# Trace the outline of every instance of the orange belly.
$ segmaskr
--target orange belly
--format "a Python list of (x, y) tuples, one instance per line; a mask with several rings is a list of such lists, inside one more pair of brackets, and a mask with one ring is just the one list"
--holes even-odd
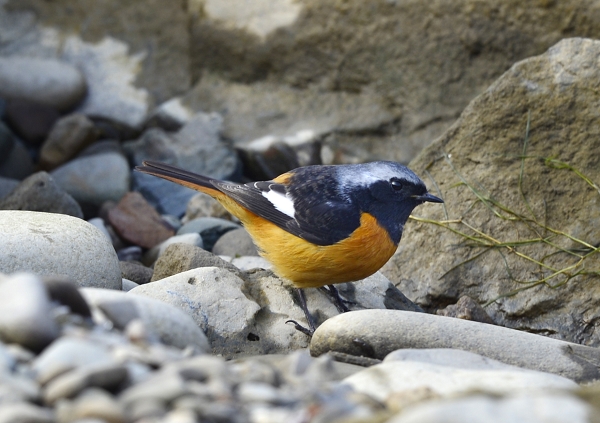
[(318, 287), (326, 285), (360, 280), (373, 274), (387, 262), (397, 249), (397, 245), (391, 240), (386, 230), (381, 227), (372, 215), (365, 213), (361, 216), (361, 225), (350, 237), (335, 244), (327, 246), (316, 245), (291, 234), (262, 218), (246, 210), (229, 198), (224, 195), (216, 197), (229, 211), (240, 219), (251, 236), (264, 258), (272, 263), (274, 272), (279, 276), (288, 279), (298, 288)]

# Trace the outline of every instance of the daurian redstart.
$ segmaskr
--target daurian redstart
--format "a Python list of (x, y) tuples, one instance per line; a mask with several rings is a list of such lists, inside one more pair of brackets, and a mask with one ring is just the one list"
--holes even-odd
[(138, 171), (160, 177), (210, 195), (221, 203), (229, 212), (240, 220), (254, 241), (262, 256), (272, 263), (274, 272), (279, 276), (288, 279), (298, 288), (301, 303), (311, 329), (302, 331), (310, 334), (314, 329), (314, 322), (306, 307), (306, 301), (302, 288), (329, 286), (331, 293), (341, 306), (345, 308), (332, 284), (361, 280), (371, 275), (381, 268), (396, 251), (405, 224), (413, 208), (425, 202), (442, 203), (441, 199), (428, 193), (424, 182), (408, 168), (396, 162), (380, 161), (362, 164), (305, 166), (285, 173), (272, 180), (242, 184), (227, 182), (206, 177), (159, 162), (145, 161), (142, 166), (136, 167)]

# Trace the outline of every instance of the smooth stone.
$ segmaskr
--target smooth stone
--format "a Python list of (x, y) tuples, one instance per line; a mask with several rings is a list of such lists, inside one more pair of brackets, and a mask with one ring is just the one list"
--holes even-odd
[(158, 336), (163, 343), (182, 349), (191, 346), (197, 353), (210, 352), (210, 346), (205, 335), (190, 316), (179, 309), (167, 303), (145, 296), (135, 294), (135, 292), (147, 285), (143, 285), (128, 292), (89, 288), (83, 288), (81, 292), (93, 309), (102, 314), (102, 307), (110, 306), (111, 303), (118, 304), (119, 308), (113, 307), (112, 310), (122, 309), (122, 313), (126, 314), (125, 319), (118, 321), (120, 325), (127, 324), (126, 320), (136, 316), (141, 319), (149, 330)]
[(578, 423), (589, 423), (594, 411), (580, 399), (568, 394), (547, 392), (543, 393), (524, 394), (499, 398), (495, 396), (486, 396), (477, 394), (464, 398), (442, 401), (430, 401), (412, 406), (399, 415), (390, 419), (387, 423), (478, 423), (482, 422), (491, 423), (557, 423), (561, 422)]
[(120, 249), (116, 252), (120, 261), (140, 261), (142, 258), (142, 248), (134, 245)]
[(195, 268), (214, 267), (222, 268), (234, 273), (239, 277), (243, 278), (243, 274), (234, 266), (228, 262), (199, 247), (188, 244), (177, 243), (168, 246), (167, 248), (154, 264), (154, 272), (152, 276), (152, 281), (157, 281)]
[(243, 352), (250, 353), (244, 348), (252, 342), (247, 339), (253, 328), (255, 316), (260, 307), (254, 302), (249, 300), (242, 291), (244, 281), (229, 271), (213, 267), (208, 267), (189, 270), (152, 283), (140, 286), (132, 290), (129, 294), (142, 295), (158, 299), (179, 308), (192, 317), (198, 326), (206, 333), (215, 354), (221, 354), (228, 356)]
[(21, 180), (35, 172), (35, 168), (32, 160), (27, 150), (20, 142), (16, 142), (4, 161), (0, 160), (0, 177), (3, 177)]
[(204, 242), (204, 248), (210, 252), (218, 239), (228, 232), (240, 228), (240, 225), (234, 223), (228, 220), (211, 217), (205, 217), (203, 218), (198, 218), (187, 222), (177, 231), (177, 235), (196, 232), (200, 234)]
[[(4, 122), (0, 121), (0, 163), (4, 162), (13, 148), (16, 142), (15, 136), (6, 125)], [(0, 116), (2, 116), (2, 113), (0, 113)]]
[(78, 286), (72, 281), (67, 279), (54, 277), (47, 277), (42, 280), (52, 301), (58, 304), (68, 307), (71, 314), (75, 314), (86, 319), (91, 319), (92, 317), (91, 311), (87, 303), (79, 291)]
[(187, 223), (198, 218), (205, 217), (214, 217), (224, 219), (231, 220), (232, 216), (217, 200), (206, 194), (198, 192), (190, 198), (187, 204), (185, 214), (182, 219), (182, 223)]
[(82, 392), (72, 401), (63, 401), (57, 404), (56, 411), (57, 417), (59, 421), (68, 422), (81, 422), (81, 419), (98, 419), (104, 422), (115, 423), (124, 423), (128, 421), (125, 417), (123, 408), (119, 402), (112, 396), (104, 390), (96, 388), (88, 388)]
[(0, 203), (5, 198), (19, 185), (19, 181), (17, 179), (1, 177), (0, 175)]
[(137, 283), (133, 281), (123, 278), (122, 281), (122, 290), (123, 292), (127, 292), (140, 285), (140, 284)]
[(406, 361), (427, 363), (431, 364), (448, 366), (453, 368), (493, 370), (500, 369), (523, 369), (500, 362), (481, 355), (466, 351), (457, 349), (442, 348), (432, 349), (412, 349), (408, 348), (394, 351), (390, 353), (384, 358), (383, 362)]
[(150, 115), (146, 123), (146, 127), (158, 127), (168, 131), (177, 131), (189, 121), (194, 116), (194, 111), (183, 104), (180, 97), (175, 97), (157, 106)]
[(6, 342), (13, 342), (35, 351), (41, 350), (59, 336), (60, 329), (53, 317), (52, 311), (54, 307), (51, 302), (45, 287), (41, 279), (34, 275), (25, 273), (18, 273), (11, 276), (0, 276), (0, 337)]
[(6, 197), (0, 201), (0, 210), (22, 210), (70, 215), (79, 218), (83, 218), (83, 213), (80, 206), (74, 198), (66, 192), (55, 182), (54, 178), (44, 171), (40, 171), (28, 177), (24, 180)]
[(122, 154), (116, 153), (106, 153), (77, 158), (53, 170), (51, 174), (57, 183), (83, 206), (87, 205), (97, 208), (107, 201), (119, 201), (129, 191), (130, 183), (130, 170), (128, 162)]
[(152, 99), (148, 92), (145, 88), (136, 86), (136, 80), (143, 65), (145, 54), (129, 51), (129, 45), (125, 42), (106, 34), (98, 42), (88, 43), (75, 36), (69, 38), (63, 54), (66, 60), (77, 65), (85, 75), (88, 87), (87, 95), (82, 103), (78, 106), (77, 111), (81, 113), (114, 122), (135, 129), (141, 128), (147, 116)]
[(146, 201), (142, 195), (136, 192), (129, 192), (124, 196), (116, 207), (109, 210), (108, 215), (109, 222), (118, 234), (122, 238), (136, 245), (146, 248), (151, 248), (161, 243), (173, 235), (174, 231), (164, 223), (157, 211)]
[(457, 318), (475, 321), (483, 323), (494, 324), (494, 322), (482, 306), (469, 296), (463, 296), (458, 300), (456, 304), (452, 304), (443, 309), (435, 311), (437, 315)]
[[(372, 366), (345, 379), (343, 383), (350, 386), (355, 390), (367, 394), (380, 401), (384, 401), (395, 393), (422, 390), (427, 390), (444, 397), (459, 395), (474, 391), (485, 392), (498, 395), (515, 393), (521, 390), (527, 391), (555, 389), (576, 389), (579, 385), (569, 379), (553, 374), (524, 369), (483, 358), (471, 353), (457, 360), (456, 354), (446, 350), (438, 353), (434, 360), (429, 361), (421, 354), (415, 361), (406, 355), (403, 360), (391, 360)], [(474, 358), (477, 364), (465, 364), (470, 358)], [(444, 355), (448, 356), (448, 361), (444, 361)], [(458, 361), (458, 366), (454, 365)]]
[(24, 211), (0, 211), (0, 250), (4, 252), (0, 257), (0, 272), (9, 273), (20, 271), (28, 271), (44, 276), (62, 277), (72, 280), (80, 287), (89, 286), (116, 289), (121, 289), (121, 276), (116, 253), (104, 234), (92, 225), (78, 218), (59, 214)]
[(100, 230), (111, 242), (112, 244), (112, 239), (111, 235), (106, 226), (103, 219), (101, 218), (93, 218), (86, 221)]
[(57, 121), (52, 128), (40, 151), (39, 161), (42, 168), (47, 170), (51, 170), (61, 165), (74, 157), (85, 148), (95, 142), (99, 136), (99, 132), (92, 121), (82, 114), (73, 114), (62, 118)]
[(35, 373), (36, 379), (41, 385), (45, 385), (57, 377), (68, 372), (78, 367), (90, 364), (109, 364), (115, 361), (106, 347), (94, 341), (83, 338), (64, 336), (54, 342), (39, 355), (35, 359), (32, 364), (32, 369)]
[(35, 423), (56, 423), (55, 415), (52, 409), (40, 407), (30, 403), (22, 402), (23, 403), (3, 404), (0, 408), (0, 423), (14, 423), (18, 422)]
[(121, 270), (121, 274), (122, 278), (127, 279), (136, 283), (137, 284), (144, 284), (150, 282), (153, 274), (153, 269), (136, 262), (124, 261), (120, 261), (119, 264)]
[[(135, 164), (141, 164), (143, 160), (154, 160), (165, 161), (186, 170), (218, 179), (232, 179), (239, 171), (239, 160), (231, 144), (222, 140), (220, 136), (223, 120), (221, 116), (216, 113), (207, 114), (203, 113), (198, 113), (191, 118), (177, 133), (171, 134), (157, 128), (152, 128), (146, 131), (138, 140), (125, 143), (124, 147), (132, 157)], [(135, 172), (133, 176), (135, 189), (143, 193), (146, 198), (163, 213), (181, 217), (185, 212), (187, 203), (196, 191), (153, 176)]]
[(41, 59), (30, 57), (5, 57), (0, 59), (0, 96), (7, 98), (17, 98), (48, 105), (62, 111), (68, 110), (76, 106), (84, 97), (86, 93), (86, 83), (82, 74), (76, 67), (66, 63), (50, 59)]
[(52, 128), (60, 117), (58, 111), (53, 107), (46, 105), (18, 99), (8, 100), (5, 112), (5, 120), (16, 134), (29, 145), (38, 146), (46, 139)]
[(240, 257), (236, 257), (231, 260), (231, 264), (232, 264), (236, 267), (242, 271), (245, 271), (253, 269), (271, 269), (272, 266), (270, 262), (263, 258), (259, 256), (242, 256)]
[(528, 369), (556, 374), (579, 382), (590, 381), (600, 378), (600, 372), (597, 365), (600, 361), (600, 350), (593, 348), (492, 325), (440, 316), (395, 310), (364, 310), (342, 314), (328, 320), (317, 329), (311, 341), (311, 354), (317, 356), (332, 350), (358, 356), (362, 355), (381, 359), (394, 350), (406, 348), (452, 348), (473, 352), (504, 363)]
[(144, 256), (142, 262), (149, 264), (154, 263), (166, 250), (170, 246), (174, 244), (184, 244), (194, 246), (199, 248), (203, 248), (204, 244), (203, 239), (198, 233), (192, 232), (194, 233), (186, 233), (178, 235), (172, 236), (154, 247), (147, 252)]
[(41, 390), (39, 385), (28, 375), (20, 374), (16, 372), (10, 372), (12, 373), (2, 374), (0, 379), (3, 383), (0, 383), (0, 395), (3, 401), (3, 405), (8, 403), (27, 402), (32, 402), (36, 403), (40, 401), (41, 397)]
[(214, 245), (212, 249), (213, 254), (218, 255), (226, 255), (234, 257), (247, 256), (258, 256), (259, 254), (255, 245), (247, 231), (243, 228), (239, 228), (228, 232), (221, 236)]
[(43, 395), (45, 404), (54, 405), (60, 399), (73, 397), (85, 389), (91, 387), (104, 388), (108, 390), (117, 388), (127, 377), (127, 368), (123, 365), (116, 362), (111, 363), (93, 364), (85, 364), (52, 379), (44, 388)]

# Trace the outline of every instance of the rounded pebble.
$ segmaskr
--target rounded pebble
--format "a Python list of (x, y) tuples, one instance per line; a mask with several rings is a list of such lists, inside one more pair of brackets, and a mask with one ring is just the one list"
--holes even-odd
[(29, 271), (44, 276), (57, 276), (72, 280), (80, 286), (89, 286), (113, 289), (121, 289), (121, 274), (116, 253), (104, 234), (92, 225), (80, 219), (65, 215), (24, 211), (0, 211), (0, 251), (4, 252), (0, 257), (0, 272), (9, 273), (20, 271)]

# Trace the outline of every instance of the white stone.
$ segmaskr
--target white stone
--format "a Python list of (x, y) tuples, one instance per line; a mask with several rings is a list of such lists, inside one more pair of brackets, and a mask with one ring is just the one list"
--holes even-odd
[(394, 393), (424, 389), (428, 389), (442, 396), (449, 396), (467, 393), (471, 391), (481, 391), (496, 394), (507, 394), (519, 391), (528, 391), (550, 389), (574, 389), (579, 386), (569, 379), (557, 375), (522, 369), (507, 365), (503, 368), (483, 369), (473, 369), (459, 368), (443, 365), (423, 362), (403, 361), (391, 361), (376, 365), (347, 378), (343, 382), (358, 391), (369, 395), (380, 401), (384, 401)]
[(0, 211), (0, 272), (7, 273), (26, 271), (43, 276), (65, 277), (82, 287), (88, 286), (115, 289), (121, 289), (121, 273), (116, 253), (111, 243), (99, 229), (85, 221), (74, 217), (58, 214), (24, 211)]
[(255, 302), (248, 299), (242, 291), (243, 281), (234, 274), (224, 269), (213, 267), (206, 267), (189, 270), (148, 284), (141, 285), (129, 291), (129, 295), (135, 295), (151, 297), (175, 306), (184, 311), (193, 318), (197, 325), (204, 330), (210, 341), (214, 353), (230, 354), (232, 351), (240, 353), (248, 342), (248, 336), (253, 327), (255, 315), (260, 308)]
[(102, 304), (111, 303), (122, 304), (125, 308), (132, 307), (149, 331), (159, 337), (162, 342), (182, 349), (191, 346), (198, 352), (210, 352), (210, 346), (205, 335), (191, 318), (176, 307), (148, 296), (134, 295), (129, 292), (90, 288), (86, 288), (79, 290), (92, 308), (93, 313), (101, 318), (105, 314), (99, 309)]
[(521, 423), (589, 423), (593, 412), (588, 404), (580, 399), (566, 394), (556, 393), (535, 394), (528, 394), (505, 398), (479, 395), (447, 401), (431, 401), (418, 404), (409, 408), (399, 416), (388, 420), (388, 423)]
[(208, 18), (223, 23), (227, 28), (236, 29), (244, 29), (262, 38), (264, 38), (277, 29), (283, 27), (293, 24), (300, 14), (302, 7), (299, 3), (293, 0), (279, 0), (274, 2), (267, 0), (255, 0), (251, 1), (243, 0), (230, 0), (226, 1), (218, 0), (206, 0), (204, 3), (204, 10)]
[(66, 111), (76, 106), (83, 98), (86, 92), (86, 82), (81, 72), (75, 66), (56, 60), (27, 57), (11, 56), (13, 57), (0, 57), (0, 97), (22, 99), (50, 106), (62, 111)]

